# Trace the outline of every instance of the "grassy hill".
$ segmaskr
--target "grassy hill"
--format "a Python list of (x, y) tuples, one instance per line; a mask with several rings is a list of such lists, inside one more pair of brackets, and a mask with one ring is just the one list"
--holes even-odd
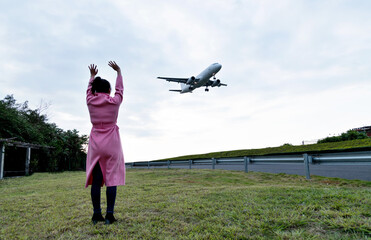
[(297, 154), (306, 153), (311, 154), (318, 153), (331, 152), (346, 151), (350, 151), (371, 150), (371, 137), (366, 139), (353, 140), (338, 142), (327, 143), (304, 145), (296, 145), (296, 146), (287, 144), (277, 147), (273, 147), (258, 149), (253, 149), (235, 150), (229, 151), (215, 152), (203, 154), (199, 154), (182, 156), (158, 160), (156, 161), (171, 160), (190, 160), (199, 159), (222, 158), (234, 157), (253, 156), (271, 155), (290, 154)]

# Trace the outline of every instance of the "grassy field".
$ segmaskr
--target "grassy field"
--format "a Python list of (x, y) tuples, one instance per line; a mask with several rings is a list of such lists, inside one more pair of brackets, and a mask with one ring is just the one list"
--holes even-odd
[[(25, 177), (0, 180), (0, 239), (184, 239), (368, 239), (371, 235), (371, 182), (356, 181), (319, 177), (314, 177), (309, 181), (300, 176), (251, 172), (247, 174), (239, 171), (211, 170), (159, 169), (153, 170), (127, 169), (127, 186), (118, 188), (115, 215), (119, 222), (107, 226), (102, 223), (92, 225), (91, 220), (92, 210), (90, 196), (90, 189), (84, 189), (85, 172), (37, 173), (29, 177)], [(102, 191), (102, 209), (105, 210), (105, 191)]]

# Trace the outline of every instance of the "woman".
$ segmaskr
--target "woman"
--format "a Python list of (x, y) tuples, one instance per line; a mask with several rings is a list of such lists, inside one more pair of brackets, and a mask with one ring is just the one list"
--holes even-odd
[[(116, 124), (118, 116), (119, 108), (123, 98), (123, 82), (120, 67), (114, 61), (110, 61), (108, 65), (117, 72), (117, 75), (114, 98), (110, 96), (111, 88), (108, 81), (99, 77), (95, 77), (98, 72), (97, 66), (92, 63), (89, 67), (91, 75), (87, 91), (87, 102), (92, 128), (89, 139), (86, 167), (86, 181), (85, 188), (92, 184), (91, 191), (91, 195), (94, 211), (92, 220), (95, 225), (98, 221), (105, 221), (106, 224), (110, 224), (117, 220), (113, 217), (117, 186), (120, 185), (125, 185), (125, 165), (118, 127)], [(100, 206), (101, 186), (106, 185), (107, 209), (105, 219), (102, 215)]]

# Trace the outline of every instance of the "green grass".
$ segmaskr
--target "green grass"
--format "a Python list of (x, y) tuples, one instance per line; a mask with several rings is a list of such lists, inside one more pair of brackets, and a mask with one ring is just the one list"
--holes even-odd
[(229, 151), (215, 152), (203, 154), (198, 154), (182, 156), (171, 158), (157, 160), (155, 161), (172, 160), (187, 160), (200, 159), (223, 158), (234, 157), (255, 156), (268, 155), (291, 154), (299, 154), (306, 153), (311, 154), (318, 153), (331, 152), (350, 151), (371, 150), (371, 137), (366, 139), (354, 140), (347, 141), (326, 143), (305, 145), (290, 145), (286, 144), (282, 146), (276, 147), (271, 147), (259, 149), (253, 149), (235, 150)]
[[(91, 222), (92, 209), (90, 197), (90, 189), (84, 189), (85, 173), (81, 172), (47, 173), (37, 173), (27, 177), (0, 180), (0, 239), (176, 239), (366, 239), (371, 236), (371, 182), (320, 177), (313, 176), (311, 180), (306, 180), (302, 176), (279, 174), (217, 170), (159, 169), (152, 170), (136, 169), (127, 169), (127, 186), (118, 188), (115, 212), (118, 222), (108, 226), (100, 223), (94, 226)], [(105, 195), (103, 190), (102, 195), (102, 209), (105, 209)]]

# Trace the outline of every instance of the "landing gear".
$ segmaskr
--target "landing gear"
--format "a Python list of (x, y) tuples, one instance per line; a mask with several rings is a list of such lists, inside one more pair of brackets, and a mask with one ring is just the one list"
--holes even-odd
[(205, 88), (205, 91), (208, 92), (210, 90), (207, 88)]

